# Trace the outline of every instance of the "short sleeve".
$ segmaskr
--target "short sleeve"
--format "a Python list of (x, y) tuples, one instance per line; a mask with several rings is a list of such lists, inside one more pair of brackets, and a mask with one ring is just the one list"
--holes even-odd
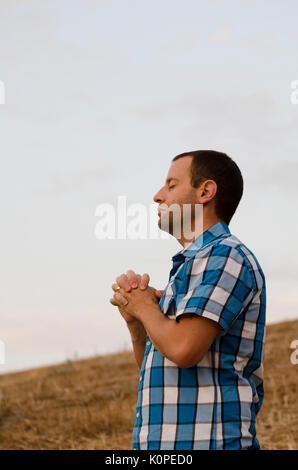
[(223, 329), (225, 334), (233, 323), (247, 306), (254, 296), (253, 275), (248, 263), (245, 259), (244, 255), (240, 254), (238, 250), (227, 245), (221, 245), (219, 244), (212, 247), (205, 256), (196, 256), (189, 261), (189, 266), (187, 270), (187, 291), (177, 293), (175, 314), (177, 322), (183, 314), (192, 313), (212, 320), (220, 324)]

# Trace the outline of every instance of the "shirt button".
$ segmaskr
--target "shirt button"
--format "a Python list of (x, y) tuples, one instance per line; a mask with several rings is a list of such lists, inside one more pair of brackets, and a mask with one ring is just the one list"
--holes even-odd
[(139, 411), (136, 415), (137, 419), (138, 418), (140, 414)]
[(148, 347), (150, 344), (151, 344), (149, 340), (146, 344), (147, 344)]
[(142, 375), (139, 380), (140, 381), (142, 381)]

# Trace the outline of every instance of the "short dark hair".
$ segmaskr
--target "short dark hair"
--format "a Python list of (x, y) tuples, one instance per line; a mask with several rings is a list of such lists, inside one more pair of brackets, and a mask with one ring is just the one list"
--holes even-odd
[(241, 172), (236, 163), (226, 154), (221, 152), (210, 150), (198, 150), (196, 151), (184, 152), (174, 157), (171, 161), (175, 161), (182, 157), (189, 156), (193, 157), (190, 170), (191, 176), (191, 185), (196, 188), (204, 181), (208, 179), (214, 180), (217, 185), (217, 193), (215, 197), (215, 211), (217, 216), (228, 225), (235, 212), (243, 193), (243, 180)]

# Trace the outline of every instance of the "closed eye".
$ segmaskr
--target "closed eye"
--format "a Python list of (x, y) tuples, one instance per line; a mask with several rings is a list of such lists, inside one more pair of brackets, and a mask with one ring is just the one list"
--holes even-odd
[(175, 187), (177, 185), (173, 185), (169, 186), (169, 189), (171, 189)]

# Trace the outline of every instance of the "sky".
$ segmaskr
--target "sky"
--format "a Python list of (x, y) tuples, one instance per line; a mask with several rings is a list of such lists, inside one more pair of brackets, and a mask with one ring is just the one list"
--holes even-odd
[(267, 278), (267, 324), (298, 318), (297, 257), (293, 245), (298, 237), (298, 224), (296, 215), (298, 188), (298, 105), (291, 101), (291, 83), (298, 78), (297, 56), (298, 42), (297, 23), (298, 5), (296, 0), (183, 0), (143, 1), (129, 0), (55, 0), (40, 2), (36, 0), (0, 1), (0, 80), (5, 86), (5, 103), (0, 105), (0, 208), (1, 212), (0, 279), (0, 340), (5, 346), (5, 363), (0, 365), (0, 373), (57, 363), (66, 360), (131, 349), (129, 334), (121, 316), (109, 302), (115, 277), (129, 269), (150, 274), (150, 285), (162, 290), (167, 283), (173, 255), (182, 248), (174, 238), (151, 240), (99, 240), (95, 235), (97, 205), (108, 203), (117, 206), (118, 196), (126, 196), (128, 203), (153, 204), (153, 196), (164, 183), (172, 158), (182, 152), (207, 148), (225, 152), (239, 164), (244, 180), (244, 194), (229, 229), (254, 252)]

